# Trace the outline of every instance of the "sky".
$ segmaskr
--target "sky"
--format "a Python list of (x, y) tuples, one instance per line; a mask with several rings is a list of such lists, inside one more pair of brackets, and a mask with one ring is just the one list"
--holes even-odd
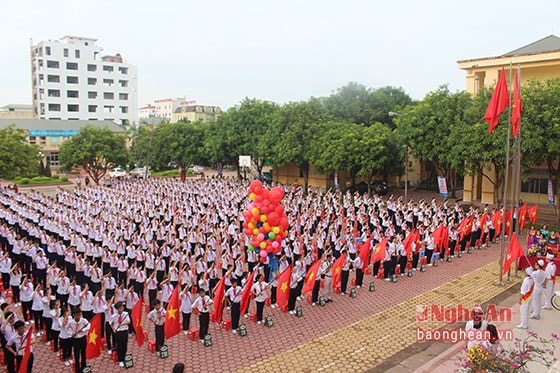
[(158, 1), (132, 0), (107, 0), (87, 1), (65, 0), (1, 0), (0, 17), (0, 106), (8, 104), (31, 104), (31, 85), (29, 47), (30, 41), (55, 40), (65, 35), (95, 38), (106, 54), (121, 53), (129, 63), (138, 66), (138, 104), (142, 106), (156, 99), (183, 97), (205, 105), (219, 105), (223, 110), (235, 105), (246, 97), (283, 103), (325, 96), (352, 81), (373, 88), (387, 86), (402, 87), (413, 99), (420, 99), (443, 84), (448, 84), (453, 91), (465, 89), (465, 73), (456, 66), (458, 60), (500, 55), (552, 34), (560, 35), (560, 0), (535, 0), (530, 2), (518, 0), (473, 0), (466, 2), (447, 0), (288, 0), (278, 1), (256, 0), (162, 0)]

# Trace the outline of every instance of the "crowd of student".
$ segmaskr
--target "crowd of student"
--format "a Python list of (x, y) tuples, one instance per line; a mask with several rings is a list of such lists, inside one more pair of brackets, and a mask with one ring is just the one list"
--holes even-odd
[[(0, 263), (4, 299), (11, 298), (12, 305), (2, 304), (2, 343), (9, 372), (14, 372), (14, 360), (19, 361), (25, 348), (25, 324), (19, 322), (34, 319), (35, 336), (41, 336), (58, 351), (60, 347), (65, 365), (75, 364), (78, 370), (85, 366), (85, 340), (92, 317), (101, 314), (108, 351), (116, 350), (121, 367), (127, 350), (128, 333), (134, 332), (129, 313), (140, 299), (146, 299), (152, 309), (147, 318), (155, 324), (157, 352), (163, 344), (163, 327), (166, 309), (174, 289), (179, 287), (182, 328), (185, 334), (189, 331), (193, 309), (199, 319), (199, 337), (202, 342), (208, 330), (209, 314), (213, 308), (213, 291), (220, 278), (225, 277), (225, 301), (231, 312), (233, 333), (237, 332), (241, 310), (242, 294), (248, 278), (254, 272), (254, 281), (250, 290), (255, 301), (258, 324), (263, 323), (263, 310), (268, 297), (272, 308), (276, 306), (277, 275), (292, 266), (288, 312), (295, 315), (296, 301), (301, 298), (307, 269), (319, 259), (321, 263), (312, 293), (313, 306), (318, 302), (321, 279), (326, 280), (323, 294), (328, 302), (332, 301), (330, 271), (335, 260), (343, 256), (340, 292), (346, 294), (351, 271), (356, 272), (356, 287), (360, 287), (368, 268), (359, 254), (363, 242), (370, 242), (372, 247), (385, 239), (388, 243), (385, 257), (371, 264), (373, 276), (377, 276), (382, 264), (384, 279), (388, 280), (399, 271), (404, 276), (407, 264), (416, 270), (425, 256), (428, 267), (435, 260), (454, 255), (470, 246), (480, 248), (493, 242), (497, 233), (493, 216), (501, 212), (430, 201), (417, 201), (311, 189), (306, 192), (297, 186), (286, 186), (283, 204), (290, 223), (287, 239), (283, 241), (281, 255), (268, 257), (261, 264), (255, 251), (247, 249), (251, 241), (242, 232), (243, 212), (248, 204), (247, 184), (233, 179), (203, 179), (184, 183), (169, 179), (116, 181), (111, 187), (91, 186), (70, 191), (59, 189), (54, 199), (33, 191), (23, 194), (5, 188), (0, 194), (0, 242), (3, 251)], [(446, 226), (445, 246), (437, 232), (439, 226)], [(417, 239), (405, 241), (413, 233)]]

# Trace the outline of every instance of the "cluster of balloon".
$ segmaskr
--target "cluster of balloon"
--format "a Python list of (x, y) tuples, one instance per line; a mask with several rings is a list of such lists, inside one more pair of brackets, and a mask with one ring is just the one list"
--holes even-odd
[(248, 192), (251, 202), (244, 214), (245, 220), (243, 224), (244, 231), (251, 239), (251, 243), (248, 248), (250, 250), (255, 250), (259, 255), (261, 262), (265, 262), (268, 255), (272, 256), (280, 253), (282, 248), (281, 242), (287, 237), (288, 223), (288, 219), (285, 213), (284, 208), (280, 203), (285, 194), (281, 187), (275, 187), (270, 190), (263, 188), (262, 182), (258, 180), (254, 180), (250, 185)]

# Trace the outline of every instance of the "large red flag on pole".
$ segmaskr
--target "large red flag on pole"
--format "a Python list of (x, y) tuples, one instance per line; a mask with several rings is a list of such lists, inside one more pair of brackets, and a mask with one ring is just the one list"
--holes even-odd
[(27, 373), (28, 368), (28, 364), (31, 353), (31, 338), (33, 334), (33, 327), (29, 327), (31, 328), (27, 331), (27, 335), (25, 337), (25, 345), (23, 357), (19, 368), (18, 373)]
[(321, 264), (321, 260), (319, 259), (311, 266), (306, 275), (303, 289), (302, 290), (302, 294), (304, 294), (313, 290), (313, 289), (318, 271)]
[(510, 242), (507, 253), (505, 259), (503, 269), (503, 273), (508, 272), (511, 264), (515, 262), (519, 258), (524, 255), (523, 251), (515, 233), (511, 237)]
[(277, 277), (278, 283), (276, 291), (276, 302), (279, 308), (281, 309), (288, 304), (289, 295), (290, 291), (290, 284), (292, 269), (290, 265)]
[(90, 328), (87, 336), (86, 353), (86, 359), (91, 359), (97, 357), (101, 355), (101, 337), (100, 339), (101, 331), (101, 314), (97, 314), (97, 315), (93, 317), (90, 323)]
[(407, 235), (403, 241), (403, 245), (405, 248), (407, 255), (407, 257), (410, 257), (412, 250), (412, 243), (414, 242), (416, 230), (413, 230)]
[(169, 300), (166, 315), (164, 326), (164, 334), (166, 339), (169, 339), (176, 335), (180, 333), (181, 329), (181, 325), (179, 315), (179, 309), (180, 305), (179, 296), (179, 286), (176, 286)]
[(224, 303), (225, 287), (225, 280), (226, 276), (223, 276), (220, 280), (216, 286), (214, 290), (214, 300), (213, 298), (214, 303), (215, 317), (214, 319), (217, 324), (221, 323), (222, 319)]
[(246, 313), (247, 308), (248, 308), (251, 295), (251, 289), (253, 285), (255, 272), (253, 271), (250, 275), (246, 282), (244, 289), (243, 287), (242, 298), (240, 308), (240, 314), (243, 315)]
[(505, 71), (502, 66), (502, 70), (499, 76), (498, 81), (493, 93), (486, 112), (483, 118), (490, 124), (489, 130), (489, 134), (493, 133), (493, 132), (499, 121), (499, 115), (509, 106), (510, 102), (509, 94), (506, 80)]
[(525, 203), (519, 210), (518, 214), (519, 228), (519, 232), (521, 233), (523, 231), (525, 224), (527, 216), (528, 203)]
[(522, 99), (520, 94), (519, 83), (519, 68), (515, 75), (513, 93), (514, 97), (513, 98), (513, 104), (511, 114), (512, 134), (516, 139), (520, 131), (520, 120), (522, 112)]
[(144, 343), (144, 333), (142, 315), (142, 303), (143, 301), (141, 297), (140, 299), (131, 310), (131, 318), (136, 336), (136, 341), (139, 347), (142, 347)]

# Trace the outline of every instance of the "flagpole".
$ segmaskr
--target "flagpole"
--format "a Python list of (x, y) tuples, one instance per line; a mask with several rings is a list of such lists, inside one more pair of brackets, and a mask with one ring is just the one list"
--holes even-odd
[[(507, 189), (509, 173), (509, 164), (510, 142), (510, 120), (508, 120), (507, 138), (506, 147), (505, 169), (505, 173), (503, 185), (503, 209), (504, 223), (501, 230), (500, 245), (500, 264), (499, 262), (500, 270), (499, 281), (498, 286), (504, 286), (503, 278), (504, 274), (503, 272), (505, 244), (505, 230), (508, 228), (505, 228), (505, 222), (507, 203)], [(508, 118), (511, 118), (511, 102), (508, 106)], [(510, 83), (511, 81), (511, 67), (512, 63), (510, 61)]]
[[(512, 224), (511, 230), (512, 234), (515, 232), (518, 234), (517, 224), (519, 219), (519, 213), (514, 225), (514, 215), (515, 203), (516, 189), (517, 171), (518, 173), (517, 164), (517, 151), (516, 153), (517, 142), (514, 137), (513, 149), (512, 172), (511, 171), (510, 202), (511, 220), (510, 224)], [(510, 75), (509, 80), (509, 88), (510, 104), (508, 108), (508, 130), (508, 135), (511, 128), (513, 133), (513, 127), (511, 123), (512, 113), (512, 102), (513, 98), (512, 87), (514, 85), (513, 81), (512, 62), (510, 62), (509, 75)], [(507, 282), (511, 282), (511, 265), (508, 271), (507, 278)], [(509, 168), (509, 166), (506, 162), (506, 167)], [(508, 146), (509, 144), (509, 136), (508, 137)]]
[[(517, 135), (516, 144), (516, 167), (515, 190), (516, 192), (514, 200), (518, 207), (517, 230), (519, 236), (523, 227), (521, 227), (520, 208), (518, 201), (520, 200), (521, 178), (521, 113), (520, 111), (519, 120), (519, 131)], [(520, 64), (518, 64), (517, 69), (517, 81), (518, 93), (521, 98), (521, 73)], [(517, 258), (515, 269), (515, 277), (519, 279), (518, 266), (518, 260)]]

